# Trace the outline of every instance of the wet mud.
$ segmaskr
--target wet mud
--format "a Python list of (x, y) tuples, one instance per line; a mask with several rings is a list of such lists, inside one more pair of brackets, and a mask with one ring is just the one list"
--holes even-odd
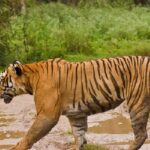
[[(10, 123), (16, 120), (14, 119), (16, 118), (11, 117), (14, 115), (9, 114), (11, 115), (1, 114), (0, 115), (0, 127), (8, 126), (9, 124)], [(9, 117), (11, 118), (8, 118)]]
[(99, 124), (95, 126), (89, 128), (88, 131), (88, 132), (97, 133), (113, 134), (129, 134), (127, 133), (132, 132), (131, 124), (130, 123), (129, 119), (128, 119), (123, 116), (119, 114), (118, 115), (118, 116), (114, 118), (99, 122)]
[[(88, 143), (99, 145), (105, 145), (108, 149), (112, 150), (116, 150), (127, 149), (131, 142), (133, 141), (134, 137), (131, 126), (129, 117), (130, 116), (121, 111), (116, 110), (98, 114), (88, 117), (88, 125), (89, 127), (86, 136)], [(2, 101), (0, 101), (0, 150), (8, 150), (18, 142), (25, 134), (28, 130), (32, 124), (34, 120), (36, 115), (33, 97), (27, 96), (20, 97), (16, 97), (11, 103), (7, 105)], [(54, 127), (50, 133), (35, 144), (30, 150), (67, 150), (74, 147), (74, 140), (73, 136), (70, 131), (71, 131), (70, 125), (67, 118), (65, 116), (61, 116), (58, 124)], [(148, 125), (148, 133), (149, 137), (144, 144), (140, 150), (150, 150), (150, 119)]]
[(11, 148), (12, 147), (14, 146), (12, 145), (0, 145), (0, 149), (2, 150), (6, 150)]
[(25, 133), (24, 132), (16, 131), (1, 131), (0, 134), (0, 140), (12, 138), (19, 138), (23, 137)]

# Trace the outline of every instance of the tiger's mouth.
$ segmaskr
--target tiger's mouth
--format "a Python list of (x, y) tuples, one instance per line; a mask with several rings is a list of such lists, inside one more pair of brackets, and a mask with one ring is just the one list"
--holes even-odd
[(3, 94), (2, 97), (3, 98), (5, 103), (7, 104), (11, 102), (13, 98), (13, 95), (7, 94)]
[(11, 102), (14, 96), (15, 97), (16, 96), (15, 89), (13, 88), (7, 88), (6, 90), (5, 88), (3, 95), (2, 93), (2, 98), (3, 98), (5, 103), (7, 104)]
[(4, 94), (0, 94), (0, 98), (4, 99), (4, 101), (6, 104), (10, 103), (15, 95), (15, 92), (13, 90), (7, 89), (7, 90), (2, 93)]

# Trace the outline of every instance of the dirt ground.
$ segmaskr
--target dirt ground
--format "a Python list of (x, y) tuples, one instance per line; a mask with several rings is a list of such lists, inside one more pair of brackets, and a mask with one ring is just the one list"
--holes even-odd
[[(97, 114), (89, 117), (88, 122), (89, 129), (86, 135), (88, 143), (98, 144), (103, 145), (107, 147), (111, 150), (116, 150), (127, 149), (130, 143), (133, 139), (133, 135), (128, 113), (126, 113), (122, 107), (117, 108), (117, 109), (104, 113)], [(5, 104), (1, 98), (0, 101), (0, 150), (8, 150), (9, 148), (17, 143), (29, 128), (34, 120), (35, 116), (35, 108), (34, 104), (33, 97), (28, 95), (22, 95), (24, 96), (19, 96), (13, 99), (13, 101), (9, 104)], [(48, 135), (43, 138), (33, 146), (31, 150), (67, 150), (72, 148), (74, 139), (71, 130), (68, 120), (65, 116), (61, 116), (58, 123), (52, 130)], [(149, 137), (145, 143), (140, 150), (150, 150), (150, 119), (147, 126)]]

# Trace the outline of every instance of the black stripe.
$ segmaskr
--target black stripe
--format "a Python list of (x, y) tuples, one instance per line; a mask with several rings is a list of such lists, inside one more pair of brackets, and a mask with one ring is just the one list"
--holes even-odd
[(69, 69), (68, 68), (68, 64), (66, 64), (66, 87), (67, 89), (68, 79)]
[(110, 71), (112, 68), (112, 67), (110, 63), (107, 63), (107, 65)]
[(35, 90), (37, 90), (39, 81), (40, 81), (40, 77), (38, 73), (38, 79), (36, 83)]
[(125, 63), (129, 73), (129, 82), (131, 82), (131, 79), (132, 77), (130, 68), (132, 68), (128, 65), (127, 60), (127, 59), (123, 57), (124, 63)]
[(39, 66), (36, 62), (34, 65), (35, 65), (34, 72), (40, 73), (39, 72)]
[(75, 104), (76, 96), (76, 90), (78, 77), (78, 65), (80, 64), (77, 64), (75, 70), (75, 87), (74, 92), (73, 105), (74, 109), (75, 108)]
[(137, 64), (136, 60), (138, 59), (134, 58), (133, 57), (133, 61), (135, 70), (135, 75), (138, 76), (137, 68)]
[(120, 87), (119, 87), (117, 82), (115, 78), (114, 77), (110, 71), (111, 80), (113, 84), (117, 95), (119, 99), (122, 99), (120, 95)]
[(93, 76), (95, 84), (97, 89), (99, 90), (99, 87), (97, 81), (95, 72), (94, 67), (94, 65), (91, 60), (91, 64), (93, 69)]
[(97, 101), (97, 97), (96, 99), (95, 95), (92, 94), (91, 90), (89, 90), (90, 94), (91, 97), (95, 104), (98, 105), (99, 108), (101, 108), (101, 111), (104, 112), (105, 110), (105, 109), (100, 103), (98, 99)]
[[(146, 69), (145, 74), (145, 84), (146, 86), (148, 81), (147, 80), (147, 73), (150, 73), (148, 71), (149, 61), (150, 63), (150, 58), (149, 58), (146, 64), (146, 68), (145, 71)], [(150, 75), (149, 78), (150, 80)], [(149, 84), (149, 86), (150, 86), (150, 85)]]
[[(92, 90), (95, 95), (96, 95), (96, 93), (91, 81), (89, 82)], [(90, 91), (90, 88), (89, 89)]]
[(104, 86), (110, 95), (111, 94), (112, 94), (110, 89), (105, 81), (103, 77), (102, 76), (102, 81)]
[(141, 99), (139, 99), (143, 91), (142, 86), (143, 88), (143, 84), (139, 86), (138, 87), (136, 94), (136, 97), (135, 97), (133, 102), (129, 109), (129, 112), (131, 112), (131, 111), (137, 102), (139, 100)]
[(105, 99), (111, 103), (114, 101), (113, 98), (112, 98), (105, 92), (101, 86), (100, 87), (101, 93), (104, 97)]
[(72, 64), (70, 62), (70, 71), (72, 68)]
[(122, 68), (118, 67), (119, 69), (120, 75), (122, 76), (120, 76), (122, 80), (123, 84), (124, 89), (125, 87), (125, 83), (126, 83), (124, 74), (121, 69)]
[(142, 62), (141, 62), (143, 65), (145, 58), (143, 55), (141, 59)]
[[(128, 84), (128, 81), (126, 73), (126, 70), (124, 65), (124, 61), (121, 60), (122, 72), (124, 80), (123, 83), (124, 81), (124, 85), (129, 85)], [(126, 86), (124, 86), (124, 87), (125, 87)]]
[(95, 61), (97, 65), (97, 69), (99, 77), (99, 79), (101, 79), (100, 68), (101, 70), (100, 65), (98, 60)]
[(78, 109), (81, 110), (81, 105), (79, 101), (78, 104)]
[(106, 67), (105, 60), (101, 59), (101, 60), (103, 63), (104, 72), (107, 79), (108, 79), (107, 72), (106, 71)]
[(82, 101), (85, 105), (85, 96), (83, 88), (83, 82), (82, 85), (82, 90), (81, 88), (82, 92)]
[(96, 112), (90, 105), (91, 104), (87, 101), (86, 100), (86, 105), (89, 109), (89, 111), (93, 114), (97, 113)]
[(5, 78), (7, 79), (6, 82), (7, 80), (6, 85), (9, 89), (9, 83), (8, 78), (10, 77)]
[(133, 59), (133, 56), (128, 56), (128, 58), (132, 63)]
[(44, 69), (43, 64), (40, 64), (40, 66), (42, 70), (43, 74), (44, 73)]
[(83, 103), (85, 104), (85, 96), (83, 86), (83, 77), (82, 64), (81, 65), (81, 88), (82, 94), (81, 92), (82, 95), (81, 96), (83, 97), (81, 98)]
[(24, 65), (27, 69), (28, 67), (28, 71), (29, 69), (32, 73), (33, 72), (35, 71), (31, 69), (30, 66), (26, 65)]
[(128, 55), (127, 59), (130, 66), (132, 66), (133, 62), (133, 57), (129, 56)]
[(107, 59), (107, 60), (111, 66), (112, 68), (113, 64), (112, 66), (112, 61), (109, 59)]
[[(53, 61), (55, 60), (52, 60), (51, 63), (51, 75), (53, 78)], [(46, 62), (46, 63), (47, 73), (48, 71), (48, 62)]]
[[(132, 95), (137, 83), (138, 77), (136, 77), (132, 85), (130, 92), (129, 101), (131, 99)], [(129, 102), (128, 100), (127, 105)]]
[(120, 58), (116, 58), (116, 59), (118, 63), (119, 66), (120, 63)]
[(108, 102), (109, 104), (109, 108), (113, 107), (111, 105), (111, 104), (114, 100), (112, 99), (114, 98), (112, 98), (105, 92), (101, 86), (100, 85), (100, 89), (101, 93)]
[(57, 64), (59, 76), (59, 88), (61, 84), (61, 66), (59, 66), (58, 62)]
[[(73, 71), (72, 69), (71, 76), (71, 90), (73, 87)], [(72, 64), (70, 67), (71, 70), (72, 66)]]
[(122, 61), (121, 59), (120, 63), (121, 61), (121, 65), (125, 73), (126, 70), (123, 62)]
[(115, 61), (113, 61), (114, 63), (115, 68), (114, 68), (117, 74), (118, 75), (119, 75), (118, 71), (117, 67), (118, 69), (118, 63), (117, 65)]
[(88, 84), (86, 71), (85, 67), (85, 63), (83, 63), (83, 67), (84, 71), (85, 81), (86, 88), (88, 91)]

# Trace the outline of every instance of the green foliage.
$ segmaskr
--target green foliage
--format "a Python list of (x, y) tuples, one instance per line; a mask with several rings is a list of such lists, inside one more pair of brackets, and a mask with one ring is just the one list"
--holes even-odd
[(7, 55), (9, 54), (9, 43), (8, 45), (9, 39), (9, 28), (10, 30), (9, 19), (10, 15), (9, 8), (7, 6), (7, 2), (9, 1), (5, 1), (4, 0), (0, 1), (0, 66), (4, 66), (7, 62), (7, 60), (11, 58), (11, 55)]
[(65, 134), (68, 135), (72, 135), (72, 130), (68, 130), (68, 132), (67, 130)]
[[(3, 65), (9, 63), (14, 59), (18, 59), (23, 62), (29, 62), (56, 57), (61, 57), (73, 61), (90, 59), (100, 57), (111, 57), (125, 55), (150, 55), (150, 12), (148, 7), (137, 7), (133, 6), (132, 0), (122, 1), (124, 0), (94, 0), (92, 1), (84, 0), (81, 1), (79, 7), (73, 7), (65, 5), (58, 3), (41, 4), (36, 4), (35, 0), (27, 0), (27, 7), (25, 13), (16, 14), (10, 17), (6, 17), (5, 22), (9, 21), (6, 28), (3, 27), (1, 36), (5, 35), (3, 40), (0, 38), (0, 44), (3, 43), (3, 46), (0, 45), (1, 65), (3, 62)], [(4, 12), (1, 16), (5, 18)], [(129, 6), (131, 7), (119, 7), (120, 6)], [(94, 4), (97, 7), (93, 7)]]
[(98, 7), (96, 8), (103, 7), (121, 7), (130, 6), (134, 4), (134, 0), (80, 0), (79, 6), (80, 5), (81, 6), (92, 7), (90, 6), (94, 7)]

